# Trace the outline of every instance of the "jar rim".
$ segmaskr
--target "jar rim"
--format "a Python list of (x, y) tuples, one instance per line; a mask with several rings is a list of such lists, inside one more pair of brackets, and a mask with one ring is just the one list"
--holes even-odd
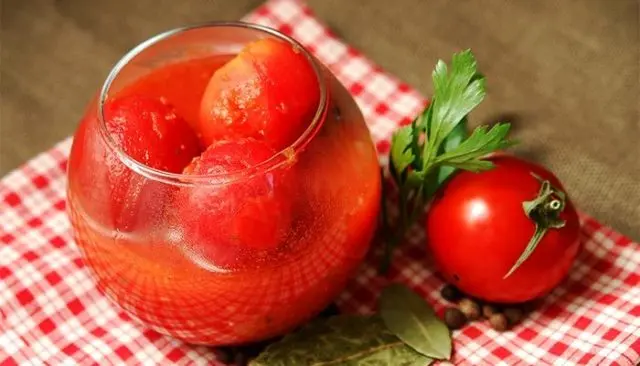
[[(314, 56), (310, 54), (308, 50), (296, 40), (270, 27), (241, 21), (215, 21), (184, 26), (165, 31), (145, 40), (129, 51), (120, 59), (110, 71), (100, 90), (98, 101), (98, 121), (100, 134), (109, 149), (115, 152), (120, 161), (135, 172), (151, 180), (173, 185), (187, 186), (194, 185), (224, 185), (251, 178), (259, 174), (265, 174), (275, 169), (292, 163), (299, 152), (311, 141), (322, 125), (327, 111), (328, 99), (328, 90), (321, 66)], [(128, 65), (134, 58), (150, 47), (173, 36), (186, 32), (206, 28), (216, 28), (227, 27), (253, 30), (283, 40), (298, 48), (310, 63), (318, 81), (320, 96), (319, 102), (311, 122), (304, 131), (293, 143), (277, 152), (268, 159), (254, 166), (229, 173), (222, 173), (201, 175), (166, 172), (146, 165), (136, 160), (125, 152), (116, 142), (107, 129), (104, 114), (104, 107), (108, 99), (110, 88), (122, 69)]]

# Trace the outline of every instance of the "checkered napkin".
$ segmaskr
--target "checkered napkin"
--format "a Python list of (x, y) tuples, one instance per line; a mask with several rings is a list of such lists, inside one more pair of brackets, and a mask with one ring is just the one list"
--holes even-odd
[[(70, 143), (69, 138), (0, 180), (0, 364), (189, 364), (216, 364), (215, 353), (211, 348), (190, 346), (150, 330), (134, 322), (97, 290), (74, 245), (65, 209), (65, 169)], [(542, 305), (511, 332), (497, 333), (480, 321), (454, 332), (454, 364), (493, 365), (572, 365), (636, 365), (640, 360), (640, 246), (590, 218), (582, 215), (584, 249), (568, 279), (544, 300)], [(388, 150), (390, 133), (398, 124), (408, 121), (422, 109), (425, 100), (410, 87), (387, 74), (357, 51), (338, 40), (313, 14), (304, 4), (291, 0), (271, 0), (249, 15), (246, 20), (273, 27), (299, 40), (324, 62), (352, 93), (364, 114), (383, 161)], [(416, 227), (398, 253), (393, 270), (394, 280), (404, 282), (418, 291), (438, 308), (444, 306), (437, 293), (443, 282), (435, 276), (424, 248), (423, 233)], [(376, 278), (374, 263), (365, 263), (338, 301), (343, 311), (372, 312), (383, 280)]]

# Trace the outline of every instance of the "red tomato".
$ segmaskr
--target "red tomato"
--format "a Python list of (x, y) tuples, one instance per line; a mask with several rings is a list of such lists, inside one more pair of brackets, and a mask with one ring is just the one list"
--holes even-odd
[[(106, 128), (119, 147), (136, 161), (153, 168), (169, 172), (178, 173), (196, 156), (200, 154), (198, 139), (186, 121), (176, 114), (173, 107), (160, 99), (148, 98), (137, 94), (112, 100), (105, 105), (104, 112)], [(107, 159), (109, 172), (107, 176), (110, 183), (111, 210), (116, 227), (125, 231), (131, 230), (142, 221), (158, 216), (162, 205), (152, 202), (164, 196), (166, 190), (159, 185), (124, 167), (117, 157), (111, 156)]]
[[(244, 267), (258, 263), (282, 244), (289, 229), (291, 218), (290, 180), (288, 168), (278, 168), (266, 173), (259, 173), (254, 177), (224, 185), (204, 185), (185, 187), (178, 199), (182, 200), (180, 216), (181, 225), (186, 228), (186, 237), (193, 241), (193, 249), (217, 267), (230, 268)], [(239, 171), (256, 165), (270, 158), (276, 152), (263, 142), (249, 138), (234, 140), (226, 140), (215, 142), (200, 157), (195, 159), (185, 170), (185, 174), (226, 174)]]
[[(163, 208), (160, 200), (167, 194), (167, 189), (161, 184), (154, 182), (135, 172), (124, 164), (113, 150), (106, 147), (100, 138), (98, 119), (92, 114), (84, 118), (75, 136), (72, 151), (73, 158), (70, 163), (73, 180), (69, 183), (76, 186), (75, 192), (80, 194), (86, 210), (103, 225), (125, 232), (130, 231), (142, 224), (147, 225), (161, 214)], [(134, 95), (121, 98), (117, 98), (106, 103), (104, 113), (106, 128), (118, 147), (133, 159), (149, 167), (170, 172), (178, 173), (196, 156), (200, 154), (199, 142), (196, 135), (182, 118), (176, 114), (172, 107), (157, 99)]]
[(175, 113), (174, 108), (162, 100), (136, 95), (131, 95), (108, 102), (105, 106), (104, 113), (107, 130), (120, 148), (134, 159), (150, 167), (169, 172), (178, 173), (196, 156), (200, 154), (200, 151), (196, 134), (192, 131), (187, 122)]
[(203, 145), (207, 146), (216, 140), (232, 136), (251, 137), (262, 140), (278, 151), (292, 144), (306, 129), (318, 107), (320, 95), (317, 77), (308, 59), (297, 49), (285, 42), (273, 39), (263, 39), (249, 44), (234, 58), (215, 72), (206, 89), (201, 104), (199, 128)]
[[(556, 218), (564, 222), (564, 227), (548, 229), (530, 256), (510, 275), (506, 276), (525, 250), (536, 229), (536, 222), (526, 214), (522, 203), (536, 199), (540, 192), (543, 180), (559, 191), (550, 195), (544, 202), (556, 208), (564, 190), (558, 179), (550, 172), (542, 167), (515, 157), (497, 156), (489, 159), (497, 165), (494, 169), (481, 173), (459, 172), (444, 186), (433, 201), (426, 220), (427, 241), (439, 270), (446, 280), (460, 288), (463, 292), (487, 301), (510, 303), (524, 302), (541, 296), (552, 290), (567, 274), (579, 250), (579, 218), (573, 205), (567, 197)], [(537, 216), (551, 217), (554, 211), (548, 211)]]

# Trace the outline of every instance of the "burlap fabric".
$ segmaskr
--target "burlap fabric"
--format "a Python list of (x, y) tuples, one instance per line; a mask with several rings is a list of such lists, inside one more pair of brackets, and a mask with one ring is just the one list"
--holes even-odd
[[(515, 123), (514, 137), (521, 141), (515, 152), (549, 166), (561, 178), (580, 209), (636, 240), (640, 239), (640, 119), (638, 114), (640, 79), (639, 2), (635, 0), (571, 0), (515, 1), (493, 0), (460, 1), (442, 0), (377, 0), (373, 1), (309, 0), (311, 7), (347, 42), (360, 49), (387, 70), (414, 85), (426, 95), (430, 90), (430, 71), (436, 59), (449, 57), (452, 52), (465, 48), (473, 48), (488, 79), (489, 98), (472, 118), (473, 123), (508, 120)], [(260, 0), (199, 0), (177, 1), (133, 0), (90, 1), (72, 0), (0, 0), (0, 70), (0, 176), (5, 174), (36, 154), (72, 133), (87, 101), (103, 80), (113, 63), (132, 46), (158, 32), (186, 23), (239, 18), (258, 5)]]

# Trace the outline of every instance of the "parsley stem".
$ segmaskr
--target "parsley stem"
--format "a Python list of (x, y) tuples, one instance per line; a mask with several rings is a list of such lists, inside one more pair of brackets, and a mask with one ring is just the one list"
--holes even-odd
[[(383, 222), (383, 227), (385, 246), (382, 261), (380, 268), (380, 273), (386, 273), (391, 265), (394, 249), (405, 237), (407, 232), (420, 215), (425, 203), (423, 195), (423, 187), (422, 185), (415, 189), (410, 189), (405, 186), (401, 186), (399, 192), (400, 212), (395, 229), (389, 222), (386, 218)], [(386, 202), (382, 201), (382, 214), (385, 219), (387, 216)], [(412, 192), (412, 198), (410, 203), (409, 197)]]
[(409, 217), (409, 224), (408, 222), (409, 227), (418, 219), (424, 208), (425, 202), (423, 195), (423, 189), (421, 185), (416, 195), (416, 197), (413, 202), (413, 206), (411, 210), (411, 213)]
[(382, 206), (383, 205), (382, 213), (385, 218), (383, 225), (384, 243), (384, 251), (381, 264), (379, 269), (381, 273), (386, 273), (391, 265), (394, 249), (402, 240), (408, 227), (407, 212), (407, 207), (409, 191), (405, 185), (401, 186), (400, 185), (399, 196), (400, 207), (399, 218), (396, 223), (397, 224), (395, 228), (390, 223), (387, 216), (386, 203), (383, 198)]
[(385, 274), (387, 273), (391, 265), (394, 249), (402, 240), (404, 236), (399, 230), (395, 230), (392, 234), (387, 236), (385, 240), (385, 244), (384, 251), (381, 264), (379, 269), (380, 273)]
[(425, 181), (417, 187), (412, 188), (407, 185), (399, 185), (399, 217), (394, 226), (389, 219), (386, 200), (385, 201), (386, 193), (383, 183), (382, 193), (383, 197), (381, 210), (382, 216), (382, 229), (384, 244), (384, 252), (379, 270), (383, 274), (387, 272), (391, 264), (395, 247), (402, 242), (406, 235), (406, 233), (419, 218), (422, 213), (426, 204), (433, 192), (426, 192), (425, 185), (428, 181), (437, 179), (435, 166), (427, 169), (427, 177)]

